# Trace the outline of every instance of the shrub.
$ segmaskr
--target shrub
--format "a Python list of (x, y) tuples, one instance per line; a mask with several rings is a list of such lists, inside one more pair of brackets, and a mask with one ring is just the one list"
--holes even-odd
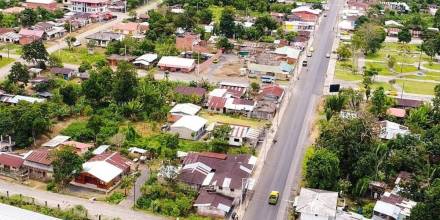
[(124, 200), (125, 197), (123, 193), (119, 192), (115, 192), (110, 195), (110, 196), (106, 198), (106, 201), (113, 204), (118, 204), (123, 200)]
[(83, 121), (79, 121), (81, 122), (74, 122), (70, 124), (67, 128), (62, 131), (62, 134), (72, 137), (72, 139), (79, 141), (85, 141), (83, 142), (92, 141), (94, 137), (93, 135), (93, 132), (88, 128), (87, 127), (87, 122)]

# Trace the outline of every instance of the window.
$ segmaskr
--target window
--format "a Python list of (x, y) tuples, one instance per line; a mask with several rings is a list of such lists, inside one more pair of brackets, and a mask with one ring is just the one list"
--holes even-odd
[(219, 186), (219, 190), (223, 190), (223, 187), (221, 186)]
[(229, 191), (234, 192), (234, 189), (232, 188), (229, 189), (231, 190)]
[(234, 142), (240, 142), (240, 139), (238, 138), (234, 138)]

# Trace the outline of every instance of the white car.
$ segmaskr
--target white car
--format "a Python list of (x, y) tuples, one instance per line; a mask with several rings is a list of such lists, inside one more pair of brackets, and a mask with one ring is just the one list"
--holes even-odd
[(72, 45), (75, 47), (77, 47), (81, 45), (81, 42), (78, 40), (75, 41), (75, 43), (74, 41)]
[(326, 58), (330, 58), (330, 54), (328, 53), (326, 53)]

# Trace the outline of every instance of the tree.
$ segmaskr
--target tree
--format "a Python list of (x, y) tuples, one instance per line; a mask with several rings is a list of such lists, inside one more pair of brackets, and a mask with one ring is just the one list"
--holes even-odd
[(72, 84), (68, 84), (67, 86), (60, 88), (60, 93), (62, 96), (63, 102), (71, 106), (75, 105), (76, 101), (78, 97), (78, 94), (76, 90)]
[(137, 90), (138, 82), (136, 69), (130, 64), (126, 62), (119, 63), (113, 79), (113, 83), (112, 96), (115, 101), (120, 104), (127, 102), (136, 98), (137, 94)]
[(297, 36), (298, 35), (297, 32), (295, 32), (291, 31), (293, 32), (288, 32), (288, 33), (284, 35), (284, 39), (288, 41), (290, 46), (291, 42), (293, 42)]
[(135, 21), (137, 18), (137, 14), (135, 10), (130, 10), (128, 14), (129, 18), (130, 16), (132, 20)]
[(97, 43), (96, 41), (92, 39), (91, 41), (90, 39), (87, 43), (87, 46), (89, 53), (93, 53), (94, 52), (94, 48), (95, 48)]
[(82, 171), (82, 165), (84, 161), (75, 151), (73, 147), (68, 146), (54, 151), (53, 160), (52, 164), (54, 173), (53, 177), (55, 182), (60, 184), (63, 186), (68, 183), (69, 183), (72, 178), (77, 175)]
[(47, 61), (48, 59), (48, 53), (42, 41), (40, 39), (39, 41), (35, 41), (29, 44), (23, 46), (22, 50), (22, 54), (21, 57), (28, 62), (32, 62), (32, 63), (36, 64), (40, 61)]
[(387, 59), (387, 64), (388, 68), (393, 69), (397, 61), (395, 56), (389, 56), (388, 61)]
[(65, 39), (65, 41), (68, 46), (69, 50), (72, 50), (72, 45), (77, 39), (75, 37), (71, 36), (67, 36)]
[(346, 44), (340, 44), (340, 45), (337, 50), (338, 59), (343, 60), (345, 60), (351, 57), (352, 56), (352, 52), (350, 46)]
[(383, 28), (380, 26), (376, 24), (369, 22), (370, 23), (365, 23), (360, 26), (355, 32), (353, 36), (352, 42), (356, 49), (357, 48), (358, 48), (362, 50), (364, 54), (373, 53), (374, 53), (381, 48), (382, 44), (385, 40), (386, 34)]
[(434, 89), (434, 95), (435, 95), (433, 99), (432, 100), (432, 110), (431, 119), (435, 124), (439, 124), (440, 122), (440, 85), (436, 85)]
[(330, 120), (331, 116), (335, 113), (340, 112), (343, 108), (346, 102), (346, 98), (343, 94), (339, 93), (338, 95), (334, 95), (326, 97), (325, 106), (326, 113), (327, 112), (329, 112), (327, 116), (327, 120)]
[(438, 44), (439, 40), (436, 38), (428, 38), (423, 41), (421, 47), (422, 51), (432, 59), (430, 60), (432, 60), (434, 56), (438, 53), (439, 48)]
[(20, 15), (20, 20), (22, 25), (26, 27), (28, 27), (32, 26), (37, 23), (38, 20), (37, 15), (35, 11), (29, 8), (27, 8), (21, 12)]
[(252, 82), (250, 85), (253, 93), (256, 94), (258, 93), (260, 89), (260, 85), (256, 82)]
[(94, 141), (96, 144), (97, 137), (100, 132), (102, 126), (103, 128), (104, 124), (104, 121), (102, 117), (103, 116), (98, 115), (94, 114), (96, 115), (92, 115), (87, 123), (87, 125), (86, 127), (91, 130), (94, 136)]
[(234, 20), (235, 22), (234, 14), (235, 16), (235, 12), (234, 8), (227, 6), (229, 7), (225, 7), (221, 15), (219, 29), (220, 27), (220, 32), (229, 38), (233, 37), (234, 33), (235, 25)]
[(307, 161), (306, 166), (306, 172), (305, 177), (308, 187), (326, 190), (335, 190), (337, 186), (340, 173), (339, 168), (339, 160), (336, 154), (327, 149), (323, 148), (324, 149), (317, 149), (313, 154)]
[(11, 68), (10, 73), (8, 76), (8, 80), (9, 80), (15, 83), (19, 81), (24, 83), (26, 86), (30, 79), (30, 75), (28, 70), (27, 67), (19, 62), (15, 62)]
[(425, 193), (425, 197), (424, 201), (420, 202), (418, 202), (416, 206), (412, 209), (411, 210), (411, 214), (410, 219), (413, 220), (422, 220), (429, 219), (438, 220), (440, 215), (440, 179), (435, 179), (437, 180), (434, 180), (431, 186), (427, 189)]
[(234, 45), (233, 44), (229, 42), (228, 38), (224, 37), (219, 38), (216, 44), (216, 47), (220, 49), (222, 48), (226, 51), (231, 51), (229, 50), (233, 49)]
[(220, 125), (215, 127), (213, 131), (213, 137), (219, 140), (223, 141), (227, 141), (229, 138), (229, 134), (232, 130), (232, 128), (228, 125), (224, 124), (226, 125)]
[(399, 42), (408, 43), (411, 41), (411, 37), (412, 37), (409, 29), (407, 28), (405, 28), (401, 30), (398, 34), (398, 40)]
[(440, 28), (440, 11), (437, 10), (434, 16), (434, 27), (439, 28)]
[(374, 114), (376, 116), (381, 118), (385, 117), (387, 109), (391, 106), (393, 100), (386, 95), (383, 87), (380, 87), (374, 91), (371, 99), (371, 103), (370, 112)]

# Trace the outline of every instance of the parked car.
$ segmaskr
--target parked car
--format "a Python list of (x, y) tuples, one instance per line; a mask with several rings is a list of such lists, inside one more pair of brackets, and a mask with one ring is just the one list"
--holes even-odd
[(326, 53), (326, 58), (330, 58), (330, 53)]
[(268, 204), (269, 203), (271, 205), (276, 205), (278, 201), (279, 197), (279, 192), (277, 191), (272, 191), (269, 196)]
[(75, 47), (77, 47), (81, 45), (81, 42), (78, 40), (75, 41), (75, 43), (74, 41), (72, 45)]
[(308, 61), (306, 60), (305, 60), (302, 62), (302, 66), (305, 67), (308, 65)]

